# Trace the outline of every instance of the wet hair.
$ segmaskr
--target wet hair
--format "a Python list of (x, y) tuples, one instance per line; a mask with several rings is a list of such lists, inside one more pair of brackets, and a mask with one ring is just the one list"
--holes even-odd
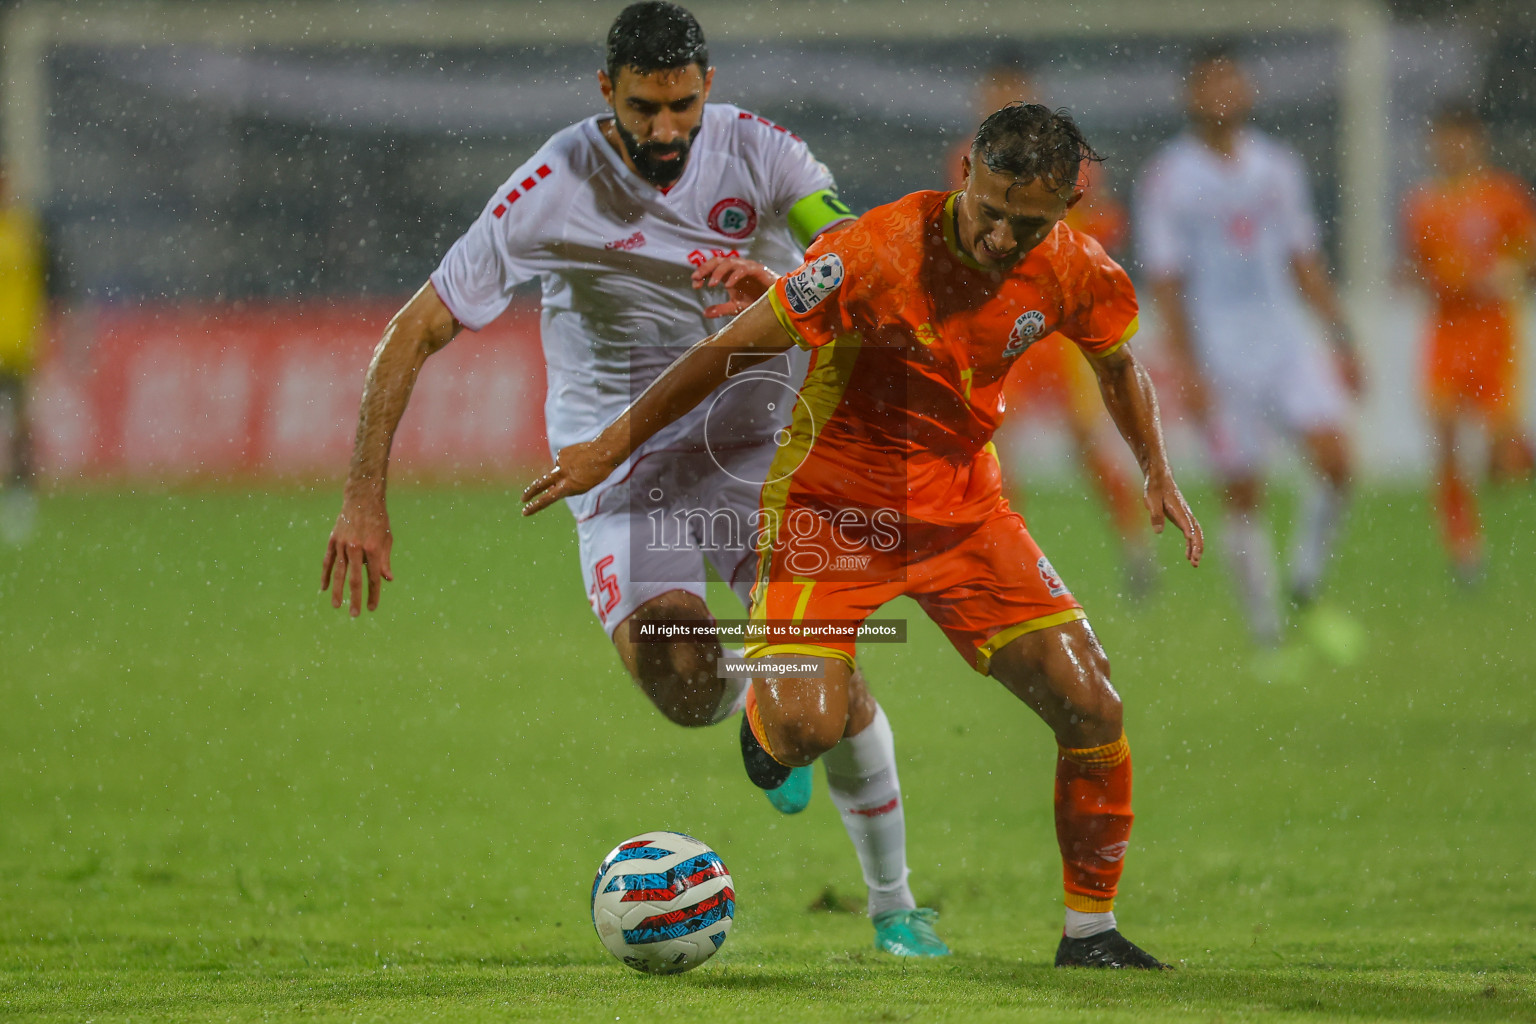
[(686, 67), (696, 63), (702, 71), (708, 68), (708, 48), (700, 25), (691, 13), (678, 5), (660, 0), (645, 0), (626, 7), (614, 21), (607, 36), (606, 69), (610, 79), (615, 79), (622, 68), (631, 68), (643, 74)]
[(1431, 127), (1444, 127), (1480, 130), (1484, 127), (1484, 121), (1475, 103), (1469, 100), (1459, 99), (1444, 102), (1436, 108), (1430, 118)]
[(1083, 160), (1099, 162), (1103, 158), (1091, 147), (1070, 114), (1064, 109), (1052, 110), (1038, 103), (1010, 103), (987, 117), (981, 124), (971, 149), (972, 159), (983, 163), (993, 172), (1010, 176), (1020, 182), (1040, 181), (1052, 192), (1076, 185)]

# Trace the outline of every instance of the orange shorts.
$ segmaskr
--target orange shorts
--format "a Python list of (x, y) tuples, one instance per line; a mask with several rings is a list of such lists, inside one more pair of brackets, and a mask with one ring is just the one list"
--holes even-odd
[(1423, 369), (1423, 383), (1426, 400), (1433, 411), (1448, 413), (1469, 406), (1491, 422), (1502, 422), (1519, 416), (1519, 373), (1517, 348), (1513, 325), (1501, 317), (1493, 317), (1489, 321), (1470, 325), (1442, 324), (1432, 330), (1426, 348)]
[[(898, 595), (912, 596), (975, 670), (987, 675), (993, 654), (1020, 635), (1086, 617), (1080, 607), (1029, 534), (1023, 519), (1001, 500), (992, 515), (978, 526), (954, 527), (909, 523), (890, 529), (890, 524), (862, 535), (838, 517), (849, 510), (827, 515), (792, 505), (786, 510), (774, 548), (761, 559), (751, 610), (752, 623), (857, 624)], [(854, 637), (792, 641), (773, 637), (746, 646), (746, 656), (804, 655), (837, 657), (853, 665), (856, 643)]]

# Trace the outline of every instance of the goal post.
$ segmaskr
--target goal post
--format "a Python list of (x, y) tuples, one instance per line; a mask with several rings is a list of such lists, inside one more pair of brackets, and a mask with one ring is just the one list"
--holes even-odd
[[(1, 146), (15, 193), (50, 218), (86, 301), (144, 298), (180, 302), (336, 299), (410, 293), (509, 166), (554, 131), (600, 109), (593, 75), (617, 0), (605, 3), (457, 0), (424, 3), (197, 3), (22, 0), (3, 19)], [(1391, 289), (1391, 211), (1401, 176), (1393, 163), (1390, 124), (1394, 26), (1384, 0), (1097, 0), (1093, 2), (826, 0), (683, 0), (704, 24), (718, 67), (715, 96), (752, 106), (805, 134), (856, 205), (870, 206), (913, 190), (946, 185), (941, 157), (973, 124), (968, 97), (981, 61), (998, 44), (1020, 45), (1043, 62), (1050, 98), (1077, 111), (1100, 149), (1110, 151), (1117, 187), (1182, 120), (1178, 71), (1184, 52), (1205, 39), (1251, 40), (1257, 60), (1289, 94), (1260, 92), (1259, 122), (1277, 128), (1310, 159), (1329, 242), (1373, 377), (1359, 429), (1361, 465), (1389, 473), (1423, 465), (1409, 363), (1402, 355), (1417, 314)], [(347, 81), (337, 92), (299, 96), (311, 72)], [(263, 108), (262, 90), (271, 85), (290, 91), (283, 109)], [(407, 129), (392, 123), (390, 103), (410, 117)], [(218, 82), (225, 68), (250, 83)]]
[[(1046, 2), (1010, 5), (954, 0), (938, 5), (914, 5), (892, 0), (855, 0), (835, 5), (787, 0), (744, 6), (720, 0), (701, 0), (690, 5), (716, 41), (835, 40), (948, 39), (994, 35), (1008, 38), (1261, 35), (1281, 31), (1335, 32), (1341, 40), (1339, 110), (1342, 269), (1348, 287), (1358, 301), (1379, 293), (1390, 261), (1387, 248), (1388, 192), (1389, 17), (1380, 0), (1291, 0), (1283, 5), (1235, 0), (1102, 0), (1091, 5)], [(526, 2), (345, 5), (326, 3), (261, 4), (71, 3), (29, 0), (12, 9), (5, 22), (3, 78), (6, 86), (3, 149), (19, 197), (34, 204), (46, 201), (49, 172), (47, 58), (58, 45), (198, 44), (222, 47), (376, 44), (457, 46), (594, 41), (602, 37), (612, 13), (607, 5)]]

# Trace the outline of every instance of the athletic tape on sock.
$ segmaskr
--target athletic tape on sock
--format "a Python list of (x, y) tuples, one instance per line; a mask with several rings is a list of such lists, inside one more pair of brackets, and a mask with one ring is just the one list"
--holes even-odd
[(1114, 768), (1129, 758), (1130, 754), (1127, 738), (1123, 732), (1121, 736), (1112, 743), (1096, 747), (1086, 748), (1069, 748), (1058, 745), (1060, 756), (1086, 768), (1102, 770)]
[(908, 881), (909, 871), (906, 864), (904, 815), (895, 760), (894, 737), (885, 712), (877, 707), (873, 722), (858, 734), (844, 739), (821, 757), (826, 769), (829, 797), (838, 809), (846, 831), (858, 855), (869, 892), (868, 913), (872, 916), (894, 909), (913, 909), (916, 905)]

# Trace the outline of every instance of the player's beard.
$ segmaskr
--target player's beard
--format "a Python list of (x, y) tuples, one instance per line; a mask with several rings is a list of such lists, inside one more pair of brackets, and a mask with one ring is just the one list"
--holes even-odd
[[(653, 143), (642, 143), (615, 118), (614, 127), (637, 172), (648, 182), (660, 188), (667, 188), (676, 182), (685, 170), (692, 143), (700, 131), (701, 125), (694, 128), (686, 139), (667, 144)], [(678, 153), (675, 160), (660, 160), (660, 154)]]

